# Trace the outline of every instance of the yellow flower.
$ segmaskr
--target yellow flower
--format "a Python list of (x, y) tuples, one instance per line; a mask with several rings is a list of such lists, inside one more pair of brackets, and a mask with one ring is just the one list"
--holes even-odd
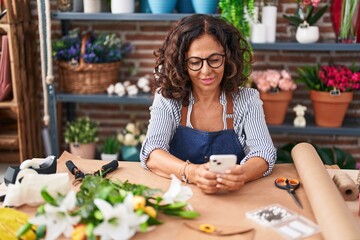
[(76, 226), (75, 227), (72, 233), (71, 234), (71, 239), (74, 240), (86, 240), (86, 225), (84, 224), (80, 224)]
[(206, 233), (214, 233), (216, 229), (214, 225), (208, 224), (201, 224), (199, 227), (200, 230)]
[(134, 210), (143, 209), (145, 207), (146, 201), (144, 197), (142, 196), (134, 196), (132, 202), (133, 202), (133, 206)]
[(155, 218), (156, 218), (157, 214), (156, 210), (151, 206), (146, 206), (144, 210), (146, 214), (147, 213), (150, 217)]

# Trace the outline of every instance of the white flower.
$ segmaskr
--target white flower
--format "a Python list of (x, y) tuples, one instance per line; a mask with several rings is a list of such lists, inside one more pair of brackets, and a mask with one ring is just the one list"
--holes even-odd
[(66, 237), (70, 237), (71, 233), (73, 230), (73, 225), (76, 225), (80, 220), (80, 216), (73, 217), (68, 214), (75, 208), (76, 204), (76, 192), (71, 190), (61, 202), (60, 206), (55, 206), (48, 204), (48, 203), (44, 205), (44, 209), (45, 213), (41, 215), (36, 216), (30, 219), (29, 222), (36, 225), (46, 225), (46, 234), (45, 239), (48, 240), (57, 239), (63, 233)]
[(125, 128), (126, 131), (130, 133), (136, 134), (136, 133), (135, 130), (136, 132), (136, 127), (135, 123), (128, 123)]
[(120, 132), (117, 136), (117, 140), (121, 143), (123, 143), (124, 139), (124, 135), (121, 133)]
[(147, 93), (150, 92), (151, 88), (149, 86), (145, 86), (142, 88), (143, 92)]
[(114, 94), (115, 90), (115, 86), (112, 84), (108, 86), (107, 91), (108, 95), (110, 95)]
[(127, 92), (129, 96), (132, 96), (137, 95), (138, 91), (138, 87), (137, 89), (136, 85), (129, 85), (131, 86), (127, 86), (126, 89)]
[(140, 143), (143, 143), (146, 137), (146, 135), (145, 134), (141, 134), (139, 138)]
[(175, 202), (185, 202), (191, 198), (193, 194), (193, 193), (190, 187), (186, 186), (181, 186), (181, 182), (176, 176), (172, 174), (171, 177), (172, 178), (170, 186), (168, 190), (163, 196), (163, 203), (167, 204), (171, 204)]
[(124, 96), (126, 92), (125, 89), (124, 85), (121, 83), (119, 82), (115, 84), (115, 87), (114, 92), (119, 96)]
[(149, 81), (147, 77), (142, 77), (138, 79), (137, 85), (140, 89), (144, 89), (142, 88), (149, 86)]
[(138, 143), (138, 141), (137, 141), (132, 133), (127, 133), (126, 135), (125, 133), (123, 144), (127, 146), (136, 146)]
[(136, 232), (139, 228), (139, 225), (147, 221), (148, 215), (145, 214), (140, 216), (133, 211), (132, 200), (133, 196), (131, 192), (125, 199), (124, 202), (113, 206), (105, 200), (99, 199), (95, 199), (94, 203), (99, 209), (103, 216), (103, 222), (97, 226), (94, 230), (94, 234), (98, 236), (103, 240), (111, 239), (118, 240), (123, 240), (130, 239)]
[(126, 88), (131, 85), (131, 82), (128, 80), (123, 82), (123, 86)]

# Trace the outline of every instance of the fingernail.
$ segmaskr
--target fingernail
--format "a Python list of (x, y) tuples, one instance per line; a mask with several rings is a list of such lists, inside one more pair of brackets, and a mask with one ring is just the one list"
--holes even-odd
[(220, 188), (220, 184), (217, 184), (216, 187), (219, 188)]
[(217, 182), (222, 182), (222, 178), (217, 178)]
[(228, 173), (231, 173), (231, 170), (227, 170), (224, 172)]

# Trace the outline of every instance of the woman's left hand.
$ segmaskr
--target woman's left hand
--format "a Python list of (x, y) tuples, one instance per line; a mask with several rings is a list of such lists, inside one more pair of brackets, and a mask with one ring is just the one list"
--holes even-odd
[(222, 174), (218, 174), (216, 179), (218, 183), (217, 187), (223, 190), (234, 191), (238, 190), (244, 185), (246, 181), (246, 177), (244, 167), (241, 165), (236, 165)]

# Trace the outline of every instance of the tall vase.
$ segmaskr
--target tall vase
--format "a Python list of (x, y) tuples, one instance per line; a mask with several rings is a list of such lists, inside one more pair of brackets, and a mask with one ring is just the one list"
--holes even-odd
[(85, 0), (83, 1), (84, 13), (97, 13), (101, 12), (101, 0)]
[(358, 16), (359, 12), (358, 11), (359, 0), (343, 0), (342, 2), (341, 11), (340, 24), (339, 37), (338, 41), (342, 43), (356, 43), (357, 32)]
[(332, 95), (328, 92), (317, 91), (311, 90), (310, 93), (310, 98), (312, 102), (314, 113), (315, 121), (316, 125), (323, 127), (339, 127), (341, 126), (348, 108), (349, 104), (352, 100), (353, 96), (353, 92), (342, 92), (337, 95)]
[(270, 6), (264, 6), (262, 12), (262, 23), (265, 24), (266, 30), (266, 42), (270, 43), (274, 43), (276, 40), (276, 35), (277, 15), (277, 8), (278, 7), (269, 5)]
[(263, 102), (263, 106), (265, 117), (266, 123), (272, 125), (279, 125), (283, 123), (285, 118), (288, 107), (293, 95), (293, 91), (280, 91), (278, 92), (269, 92), (263, 93), (265, 92), (260, 92), (260, 97)]
[(133, 13), (135, 10), (135, 0), (120, 0), (122, 1), (116, 0), (118, 1), (113, 0), (112, 2), (111, 0), (111, 12), (115, 14), (118, 13)]
[(121, 152), (122, 160), (127, 161), (139, 161), (140, 159), (140, 151), (139, 147), (135, 146), (122, 146), (121, 148)]
[(177, 1), (175, 0), (165, 0), (167, 1), (161, 0), (148, 0), (148, 3), (152, 13), (156, 14), (173, 13)]

